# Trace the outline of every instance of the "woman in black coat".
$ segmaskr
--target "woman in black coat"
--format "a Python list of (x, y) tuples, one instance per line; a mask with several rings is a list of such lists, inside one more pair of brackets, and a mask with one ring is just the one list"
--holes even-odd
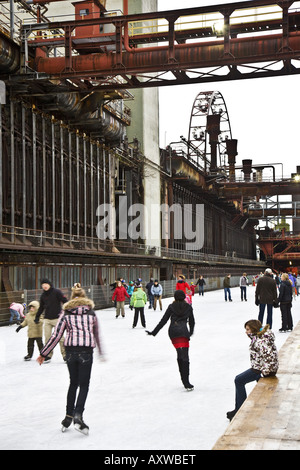
[[(192, 307), (185, 300), (185, 293), (181, 290), (176, 290), (174, 296), (174, 302), (169, 305), (164, 315), (152, 332), (146, 331), (149, 335), (155, 336), (166, 323), (169, 319), (171, 320), (168, 332), (171, 340), (177, 352), (177, 360), (182, 382), (186, 390), (190, 391), (194, 389), (194, 386), (190, 384), (189, 379), (189, 340), (194, 331), (195, 322)], [(188, 329), (187, 323), (189, 323), (189, 327)]]
[(282, 327), (278, 330), (281, 332), (291, 331), (293, 328), (293, 323), (291, 311), (293, 294), (292, 288), (293, 289), (291, 282), (287, 273), (283, 273), (281, 277), (281, 282), (279, 290), (279, 295), (278, 300), (280, 304), (281, 315), (282, 319)]

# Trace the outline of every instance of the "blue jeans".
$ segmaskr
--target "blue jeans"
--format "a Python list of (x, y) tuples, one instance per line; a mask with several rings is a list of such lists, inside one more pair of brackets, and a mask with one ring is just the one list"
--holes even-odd
[(148, 295), (149, 301), (149, 308), (152, 308), (154, 304), (154, 295), (149, 293)]
[(241, 300), (247, 300), (246, 290), (246, 286), (240, 286), (241, 294)]
[(250, 382), (257, 381), (260, 379), (261, 375), (259, 371), (256, 371), (251, 368), (236, 376), (235, 379), (236, 396), (235, 397), (235, 409), (236, 411), (241, 407), (245, 400), (246, 400), (247, 396), (245, 385)]
[(267, 324), (271, 325), (270, 326), (270, 329), (272, 329), (272, 320), (273, 306), (272, 304), (260, 304), (259, 307), (259, 314), (258, 319), (263, 325), (263, 319), (266, 305), (267, 305)]
[(231, 292), (230, 288), (226, 287), (225, 289), (224, 287), (225, 301), (227, 301), (227, 294), (228, 294), (230, 302), (232, 300), (231, 297)]
[(199, 285), (199, 295), (202, 295), (203, 297), (204, 293), (204, 285), (200, 286), (202, 285)]
[(9, 324), (12, 324), (13, 322), (14, 316), (18, 317), (17, 318), (17, 322), (18, 321), (20, 320), (20, 316), (18, 311), (15, 310), (10, 308), (9, 311), (10, 309), (10, 317)]

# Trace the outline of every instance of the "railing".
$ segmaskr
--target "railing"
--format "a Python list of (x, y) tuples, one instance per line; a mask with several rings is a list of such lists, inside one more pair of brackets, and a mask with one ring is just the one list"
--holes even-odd
[[(15, 302), (28, 305), (31, 301), (35, 300), (39, 301), (41, 295), (43, 291), (41, 290), (24, 290), (22, 291), (15, 291), (0, 293), (0, 326), (4, 326), (7, 325), (10, 317), (9, 306), (12, 302)], [(84, 287), (87, 297), (91, 298), (94, 301), (96, 310), (105, 309), (110, 307), (114, 309), (114, 304), (112, 301), (113, 288), (108, 285), (93, 286)], [(208, 291), (215, 290), (223, 288), (223, 281), (224, 277), (219, 276), (213, 277), (205, 278), (205, 290)], [(175, 280), (171, 280), (167, 281), (160, 281), (163, 291), (163, 298), (172, 298), (175, 290), (177, 281)], [(239, 285), (240, 276), (231, 276), (231, 286), (234, 287)], [(65, 289), (60, 289), (67, 298), (70, 298), (71, 293), (71, 289)], [(196, 284), (196, 280), (187, 280), (188, 284), (192, 281)]]
[(227, 256), (211, 254), (192, 250), (183, 250), (158, 246), (154, 246), (138, 243), (133, 243), (125, 241), (100, 240), (99, 238), (79, 235), (72, 235), (65, 233), (49, 232), (28, 228), (6, 226), (2, 225), (0, 228), (0, 245), (7, 244), (14, 246), (20, 246), (20, 241), (26, 242), (30, 242), (32, 246), (36, 246), (37, 248), (46, 247), (58, 251), (73, 250), (96, 252), (100, 254), (116, 253), (116, 249), (123, 254), (140, 255), (140, 256), (177, 259), (184, 260), (192, 260), (196, 262), (213, 262), (249, 265), (258, 265), (260, 262), (256, 260), (238, 257), (238, 253), (233, 252), (227, 254)]

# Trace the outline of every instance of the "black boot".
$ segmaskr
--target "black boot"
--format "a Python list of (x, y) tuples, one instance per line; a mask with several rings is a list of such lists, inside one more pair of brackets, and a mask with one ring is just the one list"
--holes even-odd
[(231, 410), (233, 411), (227, 412), (227, 418), (231, 421), (237, 412), (236, 410)]
[(62, 425), (62, 432), (63, 432), (68, 428), (69, 428), (73, 420), (73, 416), (67, 414), (64, 419), (63, 419), (61, 423)]
[(84, 422), (81, 414), (77, 413), (75, 413), (74, 418), (74, 425), (75, 429), (82, 433), (86, 435), (88, 435), (89, 431), (89, 428)]
[(189, 363), (188, 361), (184, 361), (180, 359), (178, 359), (179, 370), (180, 372), (182, 382), (187, 391), (191, 391), (195, 388), (194, 387), (189, 381)]

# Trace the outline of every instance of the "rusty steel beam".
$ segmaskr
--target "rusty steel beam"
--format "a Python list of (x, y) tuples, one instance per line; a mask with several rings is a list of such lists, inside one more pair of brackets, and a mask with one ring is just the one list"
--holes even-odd
[[(274, 1), (266, 0), (249, 1), (176, 10), (129, 15), (126, 7), (124, 16), (106, 17), (47, 23), (42, 23), (35, 25), (23, 25), (23, 37), (27, 37), (30, 31), (61, 30), (65, 36), (66, 52), (65, 57), (48, 57), (38, 48), (41, 44), (41, 36), (37, 35), (37, 41), (28, 41), (27, 46), (37, 50), (36, 58), (30, 62), (28, 71), (36, 71), (40, 75), (28, 74), (32, 79), (45, 80), (57, 78), (84, 78), (98, 81), (97, 87), (107, 89), (116, 88), (142, 88), (178, 84), (240, 79), (300, 73), (300, 69), (291, 64), (292, 59), (300, 59), (300, 21), (288, 10), (294, 1), (283, 0), (276, 3), (282, 10), (282, 22), (270, 19), (269, 26), (273, 34), (256, 37), (236, 37), (244, 31), (246, 22), (241, 21), (240, 25), (230, 24), (230, 16), (236, 10), (274, 5)], [(197, 42), (187, 44), (174, 27), (176, 20), (181, 17), (205, 14), (219, 11), (224, 17), (224, 36), (210, 42), (204, 42), (196, 39)], [(96, 25), (112, 25), (116, 38), (109, 52), (93, 53), (88, 51), (83, 55), (74, 55), (70, 53), (71, 48), (77, 50), (79, 40), (76, 36), (76, 28)], [(167, 45), (148, 47), (135, 47), (136, 43), (128, 34), (128, 23), (143, 22), (160, 19), (167, 20), (168, 28), (165, 37), (155, 37), (167, 42)], [(262, 30), (268, 26), (266, 19), (255, 22), (255, 27)], [(145, 33), (143, 42), (152, 42), (153, 34)], [(241, 73), (238, 69), (239, 64), (248, 67), (249, 72)], [(275, 62), (282, 62), (282, 68), (272, 69), (271, 64)], [(228, 66), (228, 75), (224, 74), (224, 70), (218, 74), (218, 68), (222, 70), (224, 66)], [(174, 72), (172, 80), (165, 75), (170, 71)], [(115, 81), (115, 76), (121, 76), (123, 80)], [(191, 29), (191, 34), (194, 38), (198, 35)], [(26, 79), (26, 73), (24, 77), (16, 77), (16, 80)], [(188, 75), (189, 70), (193, 71), (192, 76)], [(69, 36), (75, 30), (75, 36)], [(216, 69), (208, 71), (212, 66)], [(257, 64), (262, 63), (261, 67)]]
[(174, 49), (174, 59), (170, 64), (170, 50), (168, 46), (155, 48), (155, 50), (147, 51), (143, 48), (140, 53), (122, 52), (122, 62), (118, 62), (117, 54), (103, 53), (72, 56), (71, 71), (65, 57), (38, 57), (33, 65), (36, 71), (54, 77), (69, 77), (74, 76), (89, 77), (128, 74), (150, 73), (173, 70), (185, 70), (218, 66), (234, 66), (252, 63), (295, 59), (300, 59), (300, 32), (289, 33), (289, 50), (282, 52), (282, 36), (279, 34), (268, 36), (245, 38), (237, 38), (231, 40), (230, 54), (224, 54), (224, 41), (216, 41), (199, 44), (179, 44)]
[(299, 194), (299, 185), (294, 182), (278, 181), (276, 182), (265, 183), (259, 182), (252, 182), (230, 183), (224, 184), (217, 189), (218, 195), (225, 198), (230, 199), (237, 199), (242, 196), (246, 197), (265, 196), (284, 195), (288, 195)]

